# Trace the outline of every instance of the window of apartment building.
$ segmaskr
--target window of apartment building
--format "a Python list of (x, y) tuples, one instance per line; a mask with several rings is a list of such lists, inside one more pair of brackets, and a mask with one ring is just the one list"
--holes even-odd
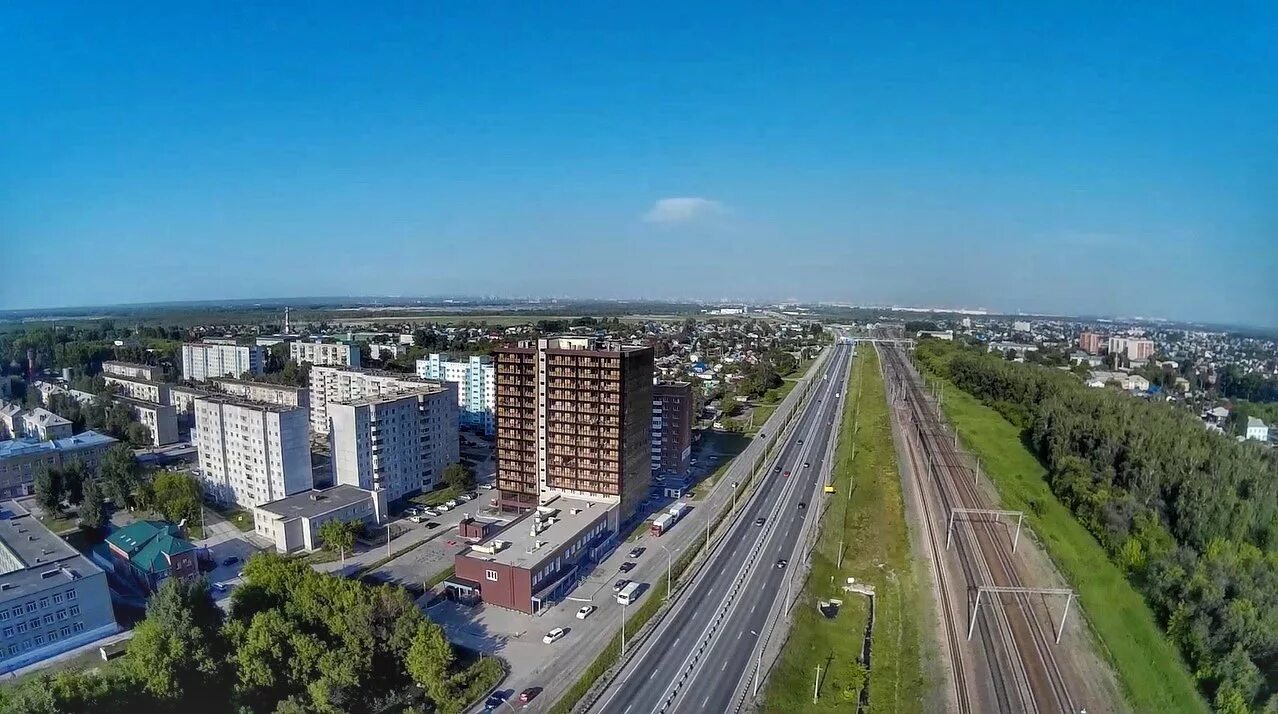
[(44, 597), (39, 600), (39, 605), (41, 609), (47, 608), (50, 601), (48, 597)]
[(60, 593), (55, 593), (52, 597), (55, 604), (63, 602), (63, 595)]
[(0, 621), (8, 621), (10, 618), (10, 611), (6, 610), (2, 610), (4, 611), (0, 611)]
[(75, 616), (79, 615), (80, 611), (78, 605), (74, 605), (69, 608), (69, 613), (71, 616)]
[(40, 626), (41, 621), (39, 617), (37, 617), (30, 620), (28, 624), (29, 624), (30, 629), (34, 630)]
[(486, 579), (494, 582), (498, 580), (498, 575), (497, 571), (493, 570), (486, 570), (485, 575)]
[(36, 635), (33, 639), (35, 646), (42, 646), (44, 643), (44, 637), (41, 635)]
[(47, 614), (43, 616), (43, 624), (48, 625), (53, 624), (55, 619), (53, 614)]
[(16, 625), (16, 631), (19, 633), (25, 633), (28, 628), (26, 622), (21, 622)]
[(37, 604), (34, 600), (25, 604), (25, 608), (27, 613), (35, 612), (37, 609)]
[(60, 633), (62, 637), (69, 637), (72, 631), (69, 626), (64, 626), (60, 628)]
[(14, 633), (14, 628), (10, 626), (11, 627), (5, 627), (3, 631), (3, 636), (6, 638), (12, 637)]
[(65, 620), (67, 616), (66, 609), (59, 609), (56, 613), (56, 620)]
[(83, 623), (78, 621), (73, 624), (73, 631), (77, 633), (83, 631), (84, 627)]
[(76, 591), (74, 589), (66, 591), (65, 595), (68, 600), (75, 599), (76, 597)]
[(19, 644), (16, 643), (9, 646), (8, 651), (8, 655), (12, 656), (17, 654), (20, 648)]
[(23, 612), (22, 606), (15, 606), (11, 611), (12, 616), (16, 619), (16, 618), (21, 616)]

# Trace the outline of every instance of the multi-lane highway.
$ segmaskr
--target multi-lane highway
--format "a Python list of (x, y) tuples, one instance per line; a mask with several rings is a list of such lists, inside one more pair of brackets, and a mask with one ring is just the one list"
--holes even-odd
[(740, 507), (733, 523), (706, 566), (680, 594), (673, 608), (594, 704), (591, 711), (625, 714), (656, 712), (726, 712), (734, 709), (757, 661), (760, 638), (771, 611), (783, 605), (787, 568), (777, 566), (779, 560), (793, 561), (796, 568), (801, 555), (797, 551), (806, 518), (818, 516), (819, 483), (844, 394), (853, 346), (842, 344), (835, 347), (810, 398), (773, 461), (765, 464), (766, 472), (754, 496)]

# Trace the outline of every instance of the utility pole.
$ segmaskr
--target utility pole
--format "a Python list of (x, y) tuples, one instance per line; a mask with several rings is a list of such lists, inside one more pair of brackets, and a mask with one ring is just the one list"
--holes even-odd
[(821, 668), (820, 665), (817, 665), (816, 670), (816, 677), (814, 683), (813, 703), (816, 704), (818, 700), (818, 696), (820, 677), (820, 672)]
[(626, 647), (625, 616), (626, 605), (623, 604), (621, 608), (621, 653), (624, 657)]
[(387, 556), (390, 557), (391, 555), (391, 525), (388, 521), (387, 528)]
[(666, 600), (670, 599), (672, 579), (671, 578), (671, 572), (672, 554), (668, 547), (661, 544), (657, 544), (667, 553), (667, 587)]

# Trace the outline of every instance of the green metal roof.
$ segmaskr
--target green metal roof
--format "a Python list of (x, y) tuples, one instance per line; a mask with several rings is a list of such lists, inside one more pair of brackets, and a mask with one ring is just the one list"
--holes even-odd
[(112, 533), (107, 539), (108, 543), (127, 555), (131, 563), (136, 567), (148, 573), (166, 572), (169, 568), (169, 557), (194, 550), (195, 546), (179, 536), (180, 530), (176, 525), (162, 521), (137, 521)]

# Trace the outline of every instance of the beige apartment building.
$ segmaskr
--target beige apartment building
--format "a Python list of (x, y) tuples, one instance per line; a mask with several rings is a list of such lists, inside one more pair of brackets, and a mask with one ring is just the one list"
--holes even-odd
[(198, 451), (200, 477), (204, 482), (206, 492), (222, 503), (252, 507), (313, 488), (312, 467), (305, 409), (250, 401), (227, 395), (214, 395), (196, 400), (194, 438)]

